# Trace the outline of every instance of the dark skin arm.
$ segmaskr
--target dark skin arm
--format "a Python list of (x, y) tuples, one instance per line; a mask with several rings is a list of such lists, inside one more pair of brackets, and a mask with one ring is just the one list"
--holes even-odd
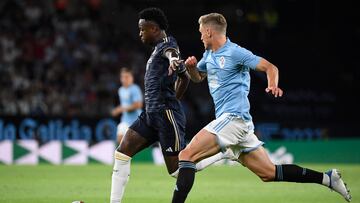
[(177, 99), (181, 99), (185, 92), (188, 86), (190, 80), (187, 73), (185, 72), (181, 73), (179, 73), (178, 76), (177, 80), (175, 84), (176, 97)]
[(179, 56), (176, 50), (172, 49), (170, 49), (165, 52), (165, 56), (169, 59), (170, 66), (169, 67), (169, 75), (170, 75), (174, 72), (176, 72), (178, 76), (178, 77), (175, 84), (176, 97), (177, 99), (181, 99), (185, 92), (188, 86), (190, 80), (183, 63), (183, 60), (180, 60)]

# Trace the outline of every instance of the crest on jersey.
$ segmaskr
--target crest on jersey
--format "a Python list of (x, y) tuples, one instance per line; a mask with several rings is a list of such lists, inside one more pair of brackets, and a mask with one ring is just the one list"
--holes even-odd
[(219, 63), (220, 67), (221, 68), (223, 69), (225, 64), (225, 59), (222, 55), (219, 60), (220, 64)]

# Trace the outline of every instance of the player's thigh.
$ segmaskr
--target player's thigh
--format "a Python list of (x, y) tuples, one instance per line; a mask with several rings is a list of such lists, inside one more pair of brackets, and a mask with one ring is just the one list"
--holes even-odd
[(265, 181), (269, 181), (273, 179), (275, 175), (275, 166), (271, 161), (268, 156), (268, 155), (263, 147), (261, 146), (255, 150), (247, 153), (241, 153), (239, 159), (241, 163), (258, 176)]
[(139, 152), (150, 145), (149, 141), (142, 136), (137, 132), (131, 129), (129, 129), (126, 134), (123, 138), (120, 144), (116, 150), (130, 157), (132, 157)]
[(141, 114), (137, 120), (129, 127), (119, 146), (116, 150), (127, 155), (131, 157), (135, 155), (137, 153), (150, 145), (156, 141), (154, 137), (155, 137), (156, 133), (151, 127), (147, 125), (146, 120), (145, 114)]
[(186, 160), (194, 162), (196, 162), (200, 161), (217, 153), (220, 151), (220, 147), (217, 141), (216, 135), (211, 133), (208, 131), (204, 129), (202, 129), (192, 138), (191, 142), (187, 145), (185, 149), (180, 152), (179, 156), (179, 160)]
[(120, 144), (124, 136), (122, 135), (124, 134), (117, 134), (117, 142), (120, 146)]

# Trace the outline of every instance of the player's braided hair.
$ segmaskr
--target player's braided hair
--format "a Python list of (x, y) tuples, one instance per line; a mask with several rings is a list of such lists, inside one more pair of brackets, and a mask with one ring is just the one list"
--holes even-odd
[(166, 17), (164, 13), (161, 9), (157, 8), (147, 8), (139, 12), (139, 19), (143, 19), (147, 21), (152, 21), (158, 24), (159, 28), (163, 30), (167, 30), (168, 26), (168, 22)]

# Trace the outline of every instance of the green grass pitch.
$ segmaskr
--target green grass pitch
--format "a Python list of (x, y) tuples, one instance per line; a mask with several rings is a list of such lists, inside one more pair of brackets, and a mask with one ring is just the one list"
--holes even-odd
[[(77, 166), (52, 166), (48, 165), (32, 166), (8, 166), (0, 165), (0, 203), (70, 203), (75, 200), (82, 200), (86, 203), (108, 203), (110, 190), (112, 166), (99, 165)], [(328, 188), (313, 184), (281, 183), (262, 183), (258, 178), (245, 168), (241, 166), (212, 166), (197, 174), (194, 186), (186, 202), (193, 203), (234, 203), (238, 202), (251, 203), (302, 203), (306, 202), (319, 203), (337, 203), (346, 201), (335, 192), (330, 192)], [(131, 177), (122, 203), (171, 203), (172, 192), (176, 180), (167, 175), (165, 166), (156, 166), (149, 164), (132, 164)], [(353, 203), (360, 203), (360, 165), (334, 164), (302, 164), (303, 166), (323, 171), (335, 166), (342, 171), (343, 177), (350, 187), (353, 198)]]

